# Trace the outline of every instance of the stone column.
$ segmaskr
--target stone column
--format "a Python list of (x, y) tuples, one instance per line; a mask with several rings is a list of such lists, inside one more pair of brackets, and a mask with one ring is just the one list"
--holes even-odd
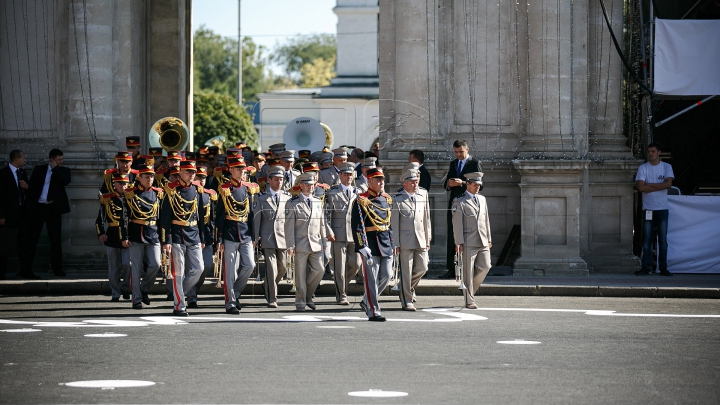
[(514, 275), (524, 276), (531, 275), (549, 275), (588, 276), (587, 264), (580, 256), (580, 206), (581, 176), (588, 166), (588, 161), (547, 160), (543, 161), (524, 160), (516, 160), (512, 163), (522, 177), (519, 185), (521, 192), (521, 257), (516, 260), (514, 268)]

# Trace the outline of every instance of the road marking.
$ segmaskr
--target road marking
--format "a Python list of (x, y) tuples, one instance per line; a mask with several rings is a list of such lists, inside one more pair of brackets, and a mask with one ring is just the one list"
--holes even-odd
[(87, 381), (76, 381), (62, 384), (66, 386), (80, 388), (91, 388), (112, 389), (119, 388), (142, 387), (155, 385), (155, 382), (138, 380), (91, 380)]
[(406, 392), (392, 391), (387, 391), (371, 389), (367, 391), (356, 391), (348, 393), (349, 396), (362, 397), (382, 398), (401, 397), (410, 395)]
[(656, 317), (679, 318), (720, 318), (720, 315), (710, 314), (658, 314), (636, 313), (618, 313), (612, 310), (584, 310), (562, 309), (551, 309), (529, 308), (479, 308), (475, 311), (508, 311), (531, 312), (547, 312), (570, 313), (581, 313), (586, 315), (599, 316), (641, 317)]
[(328, 326), (318, 325), (317, 328), (330, 329), (352, 329), (356, 327), (352, 326)]
[(541, 342), (537, 341), (528, 341), (520, 339), (514, 339), (516, 340), (508, 341), (497, 341), (496, 343), (500, 344), (517, 345), (530, 345), (541, 344)]
[(43, 330), (39, 329), (27, 328), (24, 328), (20, 329), (14, 329), (0, 330), (0, 332), (18, 333), (33, 332), (40, 332)]
[(98, 337), (102, 338), (107, 337), (113, 338), (114, 337), (124, 337), (128, 336), (126, 334), (108, 333), (104, 333), (102, 334), (87, 334), (83, 336), (88, 337)]

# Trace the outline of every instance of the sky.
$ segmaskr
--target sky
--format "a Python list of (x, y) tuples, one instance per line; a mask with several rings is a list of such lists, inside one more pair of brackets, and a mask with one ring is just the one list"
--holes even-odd
[[(287, 39), (299, 34), (303, 35), (325, 33), (336, 34), (337, 17), (332, 10), (336, 5), (336, 0), (241, 0), (241, 31), (243, 36), (249, 36), (253, 38), (254, 42), (265, 46), (271, 51), (278, 43), (283, 44)], [(193, 31), (204, 25), (222, 36), (237, 38), (238, 32), (238, 0), (194, 0), (192, 4), (193, 8)], [(274, 73), (281, 74), (283, 70), (278, 66), (270, 66)]]

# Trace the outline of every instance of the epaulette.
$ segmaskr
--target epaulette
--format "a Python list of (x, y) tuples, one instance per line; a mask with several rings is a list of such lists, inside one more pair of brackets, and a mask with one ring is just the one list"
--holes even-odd
[(160, 174), (163, 174), (168, 171), (168, 168), (166, 167), (161, 167), (161, 168), (155, 171), (156, 176)]
[(214, 175), (218, 173), (222, 173), (224, 170), (224, 169), (220, 167), (217, 167), (213, 169), (213, 173)]
[(204, 187), (203, 183), (202, 183), (199, 181), (196, 180), (192, 182), (192, 184), (197, 186), (200, 187)]
[(242, 185), (246, 187), (247, 187), (249, 193), (252, 194), (256, 194), (260, 192), (260, 188), (258, 184), (249, 182), (242, 182)]
[(341, 186), (340, 184), (337, 184), (329, 188), (332, 190), (338, 189), (342, 187)]
[(217, 195), (217, 194), (214, 190), (206, 188), (204, 188), (204, 192), (210, 195)]
[(319, 187), (324, 189), (327, 190), (331, 187), (330, 186), (324, 183), (316, 183), (316, 187)]
[(291, 198), (291, 201), (295, 200), (299, 198), (299, 194), (294, 196)]
[(105, 193), (107, 194), (103, 194), (100, 199), (102, 203), (103, 202), (109, 200), (115, 196), (115, 193)]
[(163, 189), (159, 187), (150, 187), (150, 189), (156, 191), (156, 192), (160, 192), (164, 190)]
[(137, 175), (135, 176), (139, 175), (139, 171), (136, 169), (131, 169), (130, 172), (132, 174)]
[(226, 182), (224, 183), (220, 186), (220, 188), (227, 189), (228, 189), (234, 185), (230, 182)]
[(259, 183), (260, 182), (266, 182), (266, 177), (262, 177), (257, 179)]
[(106, 175), (115, 173), (117, 170), (117, 168), (112, 168), (110, 169), (106, 169), (103, 174)]
[(178, 185), (179, 187), (179, 182), (171, 182), (173, 183), (168, 183), (163, 186), (163, 189), (166, 191), (164, 192), (170, 196), (173, 195), (176, 191), (175, 189)]

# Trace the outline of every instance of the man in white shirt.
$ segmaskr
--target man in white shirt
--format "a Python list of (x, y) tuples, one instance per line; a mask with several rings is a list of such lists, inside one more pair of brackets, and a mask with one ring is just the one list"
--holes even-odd
[(661, 148), (655, 143), (650, 143), (647, 148), (648, 161), (640, 166), (637, 171), (636, 180), (638, 190), (642, 192), (643, 214), (643, 242), (642, 269), (634, 273), (638, 275), (648, 275), (653, 273), (652, 258), (652, 249), (653, 243), (657, 237), (659, 256), (658, 262), (661, 276), (673, 276), (667, 269), (667, 240), (668, 208), (667, 191), (672, 185), (674, 174), (671, 166), (660, 159)]

